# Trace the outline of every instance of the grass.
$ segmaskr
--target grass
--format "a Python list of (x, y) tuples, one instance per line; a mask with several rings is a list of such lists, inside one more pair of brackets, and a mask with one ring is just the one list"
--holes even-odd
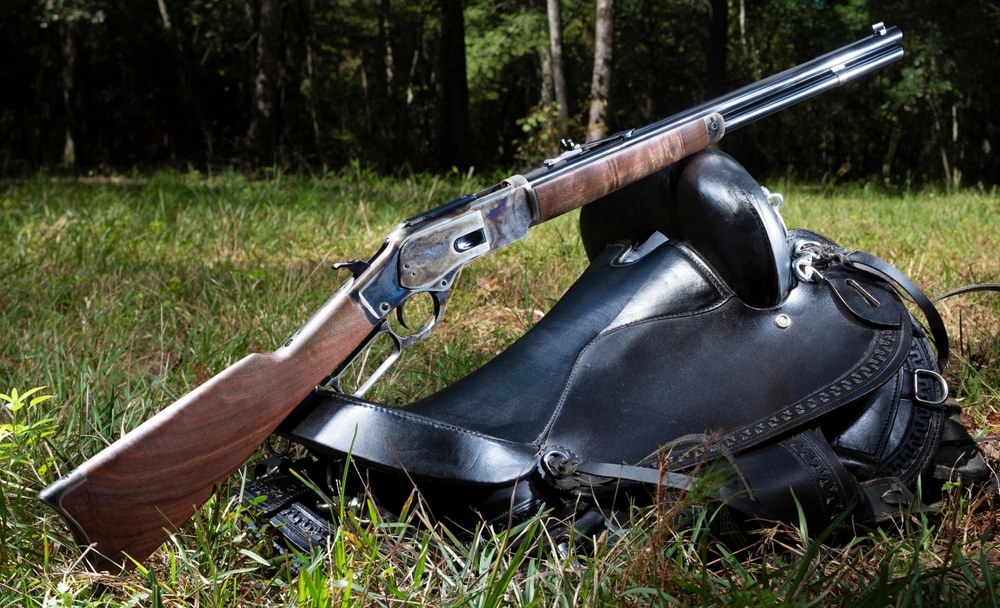
[[(995, 605), (1000, 559), (990, 498), (955, 488), (939, 516), (913, 514), (894, 528), (860, 532), (849, 546), (830, 546), (793, 529), (762, 545), (752, 558), (707, 552), (709, 543), (696, 533), (670, 529), (667, 507), (628, 514), (612, 542), (601, 542), (592, 554), (560, 555), (539, 516), (510, 531), (483, 529), (472, 543), (460, 543), (444, 530), (413, 525), (427, 516), (418, 501), (396, 521), (373, 512), (348, 518), (328, 545), (293, 568), (251, 533), (244, 510), (221, 497), (212, 500), (142, 568), (117, 577), (85, 570), (61, 523), (35, 500), (36, 491), (162, 407), (247, 353), (272, 351), (314, 311), (344, 279), (329, 268), (332, 262), (370, 255), (397, 221), (487, 184), (475, 177), (384, 179), (356, 168), (339, 176), (251, 181), (233, 173), (207, 180), (195, 175), (159, 174), (147, 178), (99, 181), (36, 179), (0, 183), (0, 312), (0, 480), (0, 606), (473, 605), (843, 605), (848, 606)], [(528, 239), (468, 267), (453, 291), (448, 313), (435, 336), (411, 350), (371, 396), (389, 403), (404, 403), (438, 389), (492, 358), (545, 313), (586, 265), (572, 214), (537, 227)], [(832, 193), (785, 184), (787, 224), (817, 229), (847, 246), (868, 250), (893, 262), (932, 295), (968, 283), (999, 280), (1000, 205), (994, 192), (912, 193), (889, 196), (859, 189)], [(986, 294), (957, 297), (940, 304), (957, 350), (947, 375), (971, 427), (987, 436), (1000, 430), (1000, 295)]]

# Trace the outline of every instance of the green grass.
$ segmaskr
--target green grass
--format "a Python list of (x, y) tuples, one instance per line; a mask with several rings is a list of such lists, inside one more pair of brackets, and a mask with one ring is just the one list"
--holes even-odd
[[(850, 546), (831, 547), (810, 539), (763, 545), (753, 560), (706, 553), (704, 538), (669, 528), (670, 513), (644, 510), (623, 521), (616, 542), (600, 544), (594, 556), (557, 556), (540, 517), (510, 531), (484, 530), (471, 545), (460, 543), (442, 530), (412, 526), (426, 516), (418, 502), (398, 521), (375, 518), (350, 521), (296, 572), (247, 531), (245, 512), (223, 498), (213, 499), (143, 567), (121, 576), (91, 574), (83, 567), (62, 523), (34, 499), (38, 489), (247, 352), (268, 352), (284, 341), (344, 280), (329, 264), (371, 254), (399, 220), (487, 185), (476, 177), (384, 179), (356, 170), (338, 176), (250, 181), (234, 173), (206, 180), (194, 175), (158, 174), (147, 179), (103, 181), (37, 179), (0, 183), (0, 392), (4, 407), (0, 425), (0, 606), (469, 605), (812, 605), (830, 603), (853, 606), (990, 605), (997, 592), (1000, 552), (993, 536), (997, 521), (983, 497), (955, 490), (941, 516), (913, 516), (894, 529), (861, 533)], [(441, 388), (493, 357), (547, 311), (586, 265), (573, 214), (537, 227), (528, 239), (467, 267), (453, 292), (447, 315), (436, 335), (413, 349), (371, 396), (389, 403), (403, 403)], [(869, 250), (893, 262), (932, 295), (967, 283), (1000, 280), (1000, 204), (994, 192), (918, 193), (890, 196), (863, 190), (829, 193), (786, 185), (784, 214), (789, 225), (816, 229), (850, 247)], [(958, 352), (947, 374), (972, 426), (987, 436), (1000, 430), (1000, 295), (967, 295), (941, 304)]]

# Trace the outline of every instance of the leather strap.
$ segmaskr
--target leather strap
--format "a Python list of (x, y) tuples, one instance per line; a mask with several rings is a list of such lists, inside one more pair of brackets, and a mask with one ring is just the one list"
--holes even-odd
[(938, 311), (932, 302), (917, 285), (887, 262), (872, 254), (860, 251), (855, 251), (847, 254), (844, 259), (845, 264), (873, 273), (898, 286), (921, 311), (925, 317), (937, 352), (939, 369), (945, 369), (950, 353), (949, 340), (946, 327)]
[(596, 477), (610, 479), (632, 481), (674, 489), (686, 490), (692, 487), (694, 479), (688, 475), (646, 467), (632, 465), (589, 462), (581, 462), (575, 466), (577, 472)]
[(950, 352), (948, 335), (944, 322), (933, 303), (916, 284), (887, 262), (870, 253), (861, 251), (851, 251), (838, 245), (821, 234), (807, 230), (795, 230), (790, 233), (791, 238), (799, 240), (793, 247), (793, 265), (799, 278), (807, 282), (815, 282), (816, 278), (825, 279), (822, 271), (840, 264), (881, 279), (891, 284), (902, 297), (906, 297), (919, 308), (927, 320), (928, 328), (938, 354), (938, 368), (945, 369)]
[[(913, 498), (908, 494), (900, 494), (897, 490), (905, 487), (889, 480), (878, 483), (872, 482), (866, 489), (843, 467), (835, 452), (817, 432), (807, 430), (742, 454), (728, 462), (733, 479), (708, 497), (739, 513), (738, 520), (753, 522), (752, 526), (759, 526), (759, 520), (797, 521), (800, 506), (811, 529), (823, 529), (852, 507), (860, 507), (860, 513), (884, 517), (890, 512), (898, 511), (898, 502)], [(592, 462), (576, 462), (569, 459), (558, 467), (556, 473), (570, 475), (557, 481), (573, 481), (577, 487), (606, 486), (628, 481), (671, 489), (690, 490), (697, 480), (694, 476), (661, 471), (656, 468)], [(548, 471), (553, 469), (551, 459), (542, 457)]]
[(887, 262), (868, 252), (855, 251), (848, 254), (844, 260), (848, 264), (877, 274), (898, 286), (921, 311), (927, 320), (929, 330), (938, 353), (939, 369), (945, 369), (950, 352), (948, 335), (943, 321), (933, 303), (949, 298), (970, 293), (990, 291), (1000, 292), (1000, 283), (985, 283), (968, 285), (954, 289), (932, 298), (927, 297), (912, 281)]
[(932, 301), (937, 302), (948, 298), (975, 292), (988, 291), (996, 291), (1000, 292), (1000, 283), (984, 283), (980, 284), (973, 284), (954, 289), (932, 298)]

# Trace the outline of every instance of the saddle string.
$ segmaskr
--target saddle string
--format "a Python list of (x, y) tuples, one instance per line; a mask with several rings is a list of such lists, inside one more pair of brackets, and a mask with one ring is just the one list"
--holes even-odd
[(826, 245), (810, 240), (798, 240), (792, 247), (792, 270), (796, 277), (803, 282), (813, 283), (826, 280), (821, 271), (836, 265), (845, 266), (880, 279), (893, 286), (898, 294), (918, 307), (927, 321), (927, 327), (938, 355), (938, 367), (942, 370), (946, 366), (950, 352), (948, 333), (942, 318), (933, 303), (916, 284), (890, 264), (875, 255), (861, 251), (853, 251), (834, 245)]

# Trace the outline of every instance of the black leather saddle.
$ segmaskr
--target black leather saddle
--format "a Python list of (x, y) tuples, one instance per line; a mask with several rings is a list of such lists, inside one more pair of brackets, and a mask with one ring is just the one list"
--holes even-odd
[[(797, 522), (796, 500), (818, 530), (850, 510), (858, 520), (875, 522), (897, 512), (925, 475), (925, 488), (954, 476), (956, 467), (967, 476), (985, 475), (981, 459), (947, 399), (947, 387), (930, 344), (896, 292), (907, 281), (871, 255), (847, 251), (817, 233), (787, 229), (765, 191), (728, 155), (709, 150), (585, 208), (580, 227), (591, 265), (541, 321), (493, 361), (443, 390), (404, 407), (393, 407), (317, 388), (280, 427), (278, 433), (307, 448), (311, 457), (295, 465), (332, 495), (349, 460), (350, 477), (390, 512), (397, 512), (416, 486), (435, 518), (467, 529), (479, 522), (511, 523), (547, 508), (560, 512), (610, 508), (617, 499), (654, 496), (657, 486), (687, 488), (706, 463), (718, 463), (727, 474), (714, 496), (744, 522), (759, 519)], [(259, 509), (295, 543), (307, 547), (332, 523), (287, 476), (272, 470), (253, 483), (247, 492), (268, 497)], [(961, 457), (941, 451), (944, 444), (958, 446)], [(938, 355), (945, 357), (947, 345), (938, 343)]]

